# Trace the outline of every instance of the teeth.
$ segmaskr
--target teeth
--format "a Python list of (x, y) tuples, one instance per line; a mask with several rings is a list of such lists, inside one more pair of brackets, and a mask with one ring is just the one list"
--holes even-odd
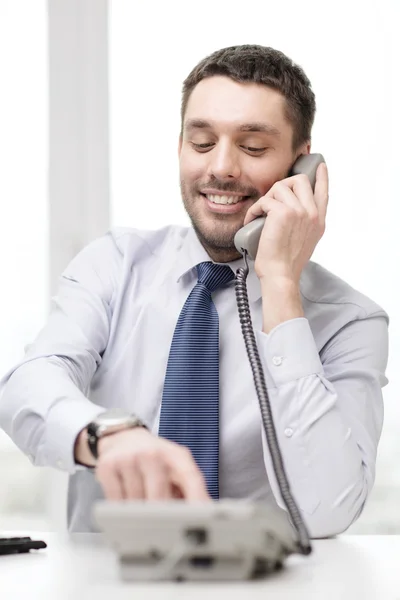
[(206, 196), (208, 200), (209, 200), (214, 203), (219, 204), (235, 204), (242, 200), (243, 196), (229, 196), (209, 195), (207, 194)]

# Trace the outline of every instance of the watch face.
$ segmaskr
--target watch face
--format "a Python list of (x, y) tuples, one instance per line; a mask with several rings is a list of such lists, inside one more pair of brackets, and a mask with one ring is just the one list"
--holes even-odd
[(132, 419), (132, 415), (124, 409), (111, 409), (101, 414), (96, 418), (96, 422), (99, 427), (105, 426), (109, 427), (110, 426), (118, 425), (126, 423), (128, 420)]
[(120, 430), (143, 425), (139, 418), (123, 409), (112, 409), (101, 414), (95, 419), (96, 427), (96, 433), (98, 437), (100, 437), (109, 433), (115, 432)]

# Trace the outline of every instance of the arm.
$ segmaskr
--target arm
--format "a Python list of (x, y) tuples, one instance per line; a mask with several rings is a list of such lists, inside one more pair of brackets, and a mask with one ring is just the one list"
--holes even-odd
[[(323, 349), (320, 357), (307, 319), (297, 318), (281, 323), (268, 334), (257, 332), (257, 340), (264, 364), (275, 427), (291, 489), (313, 537), (324, 537), (340, 533), (349, 527), (361, 513), (374, 482), (377, 448), (382, 428), (383, 406), (381, 387), (387, 383), (385, 375), (388, 351), (387, 319), (380, 313), (350, 323), (336, 334)], [(263, 431), (264, 460), (273, 492), (279, 505), (283, 505)], [(272, 359), (277, 356), (282, 357), (281, 362)]]
[(113, 295), (119, 284), (122, 258), (119, 251), (109, 235), (86, 247), (73, 261), (61, 278), (58, 295), (54, 300), (54, 308), (48, 322), (28, 351), (23, 361), (0, 381), (0, 424), (21, 450), (28, 455), (34, 464), (54, 467), (65, 470), (71, 474), (82, 468), (76, 461), (88, 466), (95, 466), (95, 475), (107, 499), (116, 500), (126, 498), (166, 499), (175, 497), (206, 501), (210, 500), (203, 476), (189, 451), (180, 445), (158, 437), (143, 429), (125, 430), (100, 439), (98, 460), (94, 461), (86, 443), (86, 425), (109, 407), (96, 405), (87, 398), (92, 378), (102, 359), (102, 355), (108, 344)]
[(121, 259), (120, 253), (110, 236), (105, 236), (89, 245), (73, 260), (60, 279), (58, 293), (53, 300), (53, 308), (47, 323), (28, 350), (23, 360), (4, 376), (0, 383), (0, 425), (22, 451), (27, 454), (35, 465), (50, 466), (73, 472), (77, 469), (74, 457), (74, 446), (77, 435), (92, 419), (106, 409), (91, 402), (87, 397), (91, 380), (101, 361), (101, 356), (107, 344), (111, 314), (110, 303), (117, 281)]
[[(386, 383), (385, 372), (387, 360), (387, 321), (384, 312), (360, 315), (339, 330), (319, 353), (300, 303), (300, 278), (304, 268), (325, 231), (329, 184), (326, 164), (318, 167), (314, 190), (307, 175), (297, 175), (275, 183), (268, 192), (248, 209), (244, 224), (263, 214), (267, 215), (261, 236), (254, 268), (261, 283), (263, 306), (263, 332), (258, 333), (259, 347), (263, 350), (273, 415), (289, 480), (312, 537), (324, 537), (344, 531), (360, 514), (374, 479), (377, 446), (381, 430), (383, 413), (381, 387)], [(282, 504), (264, 439), (264, 453), (266, 466), (277, 501)], [(299, 151), (309, 151), (309, 144)]]

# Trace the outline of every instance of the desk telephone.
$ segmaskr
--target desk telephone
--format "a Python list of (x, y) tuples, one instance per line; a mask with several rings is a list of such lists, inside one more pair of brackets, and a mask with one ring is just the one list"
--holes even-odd
[[(259, 217), (239, 230), (234, 239), (235, 248), (244, 256), (245, 267), (237, 269), (235, 287), (240, 323), (259, 401), (262, 420), (275, 474), (286, 511), (276, 505), (268, 506), (263, 503), (237, 500), (221, 500), (210, 503), (190, 503), (179, 500), (170, 502), (115, 502), (99, 501), (94, 508), (94, 516), (100, 528), (117, 551), (122, 579), (130, 580), (235, 580), (257, 578), (282, 568), (285, 558), (294, 553), (308, 555), (312, 551), (308, 532), (290, 489), (276, 435), (261, 361), (259, 356), (252, 324), (247, 293), (246, 280), (249, 270), (248, 259), (255, 259), (265, 217)], [(320, 153), (300, 156), (290, 171), (290, 175), (306, 173), (314, 190), (317, 168), (324, 159)]]

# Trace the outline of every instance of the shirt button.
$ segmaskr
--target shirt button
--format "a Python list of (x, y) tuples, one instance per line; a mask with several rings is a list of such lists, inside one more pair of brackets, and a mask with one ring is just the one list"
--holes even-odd
[(282, 357), (280, 356), (274, 356), (272, 360), (273, 364), (276, 366), (280, 366), (282, 363)]
[(291, 428), (287, 428), (284, 430), (284, 434), (288, 437), (291, 437), (293, 433), (293, 430)]
[(56, 464), (58, 468), (62, 469), (63, 467), (63, 463), (60, 459), (58, 460), (57, 460)]

